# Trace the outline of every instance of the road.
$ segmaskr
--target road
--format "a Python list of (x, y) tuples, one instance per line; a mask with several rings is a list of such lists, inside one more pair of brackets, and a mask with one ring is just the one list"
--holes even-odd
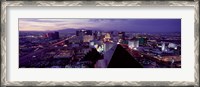
[(48, 50), (48, 49), (57, 45), (63, 43), (67, 40), (71, 39), (76, 36), (74, 35), (72, 35), (72, 36), (64, 39), (58, 42), (52, 44), (47, 47), (46, 47), (42, 49), (40, 49), (34, 52), (28, 54), (24, 56), (19, 58), (19, 63), (22, 64), (26, 63), (26, 61), (31, 61), (30, 57), (31, 59), (33, 56), (37, 56), (38, 55), (46, 50)]
[(164, 65), (170, 67), (170, 66), (167, 62), (163, 61), (159, 58), (156, 58), (152, 56), (145, 53), (140, 52), (136, 50), (133, 50), (128, 47), (129, 46), (125, 44), (121, 45), (126, 49), (127, 49), (127, 50), (130, 54), (136, 58), (144, 58), (149, 60), (154, 61), (158, 64), (160, 65)]

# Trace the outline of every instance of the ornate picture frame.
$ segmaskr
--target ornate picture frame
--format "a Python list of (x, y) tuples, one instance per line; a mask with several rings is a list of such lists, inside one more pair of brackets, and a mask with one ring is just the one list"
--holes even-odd
[[(2, 1), (1, 4), (1, 85), (2, 87), (11, 86), (62, 86), (111, 86), (192, 86), (190, 85), (197, 87), (199, 86), (199, 40), (199, 2), (200, 1), (197, 0), (193, 1)], [(21, 6), (47, 6), (51, 7), (56, 6), (138, 6), (136, 7), (143, 6), (181, 6), (194, 6), (195, 8), (195, 16), (194, 20), (195, 32), (195, 39), (194, 43), (195, 47), (194, 53), (195, 51), (195, 64), (194, 69), (195, 77), (194, 75), (195, 82), (177, 81), (61, 81), (63, 82), (46, 81), (7, 81), (7, 67), (6, 63), (7, 59), (6, 55), (8, 55), (6, 48), (7, 44), (7, 39), (8, 39), (6, 35), (7, 15), (7, 8), (11, 6), (16, 6), (14, 7)]]

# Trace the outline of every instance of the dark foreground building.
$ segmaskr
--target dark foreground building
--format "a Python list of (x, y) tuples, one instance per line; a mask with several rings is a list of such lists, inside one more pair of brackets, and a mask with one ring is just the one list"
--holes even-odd
[(118, 44), (115, 50), (109, 63), (107, 67), (110, 68), (143, 68), (143, 66), (137, 61), (135, 59), (130, 53), (129, 55), (129, 52), (125, 49), (119, 44)]

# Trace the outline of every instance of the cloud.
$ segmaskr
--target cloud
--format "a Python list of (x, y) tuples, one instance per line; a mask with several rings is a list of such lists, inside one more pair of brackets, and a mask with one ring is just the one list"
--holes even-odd
[(90, 23), (89, 22), (87, 19), (79, 20), (81, 19), (19, 19), (19, 30), (26, 31), (44, 31), (59, 30), (69, 28), (73, 28), (77, 29), (87, 27), (94, 27), (94, 24)]
[(180, 32), (181, 30), (181, 19), (69, 19), (62, 19), (48, 18), (50, 19), (44, 18), (23, 18), (19, 19), (19, 30), (24, 31), (52, 31), (70, 28), (79, 29), (85, 28), (94, 29), (111, 30), (128, 31), (147, 32)]

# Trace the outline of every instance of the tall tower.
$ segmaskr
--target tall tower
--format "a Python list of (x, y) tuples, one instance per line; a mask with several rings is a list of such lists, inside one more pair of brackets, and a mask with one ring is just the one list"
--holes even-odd
[(104, 42), (110, 41), (110, 37), (111, 38), (109, 33), (106, 33), (105, 37), (104, 38)]
[(125, 38), (125, 32), (120, 32), (118, 33), (119, 39), (120, 39), (124, 40)]
[(161, 49), (163, 53), (165, 51), (166, 47), (165, 48), (165, 43), (163, 41)]

